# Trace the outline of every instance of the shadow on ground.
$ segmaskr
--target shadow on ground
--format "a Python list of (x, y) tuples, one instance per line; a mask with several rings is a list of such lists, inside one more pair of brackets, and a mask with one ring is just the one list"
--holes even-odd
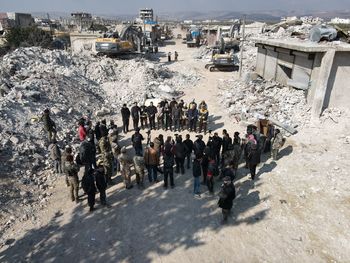
[[(24, 237), (19, 239), (0, 254), (0, 262), (122, 262), (151, 262), (155, 259), (171, 253), (176, 250), (187, 249), (204, 245), (205, 243), (197, 238), (199, 232), (211, 230), (217, 232), (222, 229), (221, 220), (221, 213), (217, 206), (217, 196), (213, 197), (206, 192), (206, 187), (202, 186), (202, 197), (198, 199), (194, 198), (192, 194), (193, 184), (191, 170), (187, 170), (186, 175), (177, 175), (175, 181), (176, 186), (174, 189), (164, 190), (161, 183), (150, 185), (147, 181), (145, 190), (140, 190), (135, 187), (131, 190), (115, 189), (108, 195), (109, 208), (98, 205), (93, 213), (88, 212), (86, 201), (82, 202), (74, 208), (67, 222), (67, 215), (64, 219), (62, 212), (57, 212), (46, 226), (28, 231)], [(236, 184), (237, 194), (229, 225), (236, 226), (243, 224), (254, 224), (265, 218), (268, 210), (262, 210), (251, 216), (245, 216), (244, 213), (261, 203), (258, 191), (250, 188), (259, 184), (258, 180), (253, 183), (249, 180)], [(221, 182), (216, 182), (215, 189), (218, 193)]]

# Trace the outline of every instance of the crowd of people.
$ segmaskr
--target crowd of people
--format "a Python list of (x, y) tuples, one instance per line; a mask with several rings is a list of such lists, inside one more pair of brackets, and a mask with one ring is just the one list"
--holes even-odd
[(178, 102), (174, 97), (171, 101), (161, 100), (156, 107), (151, 101), (149, 106), (143, 105), (140, 107), (137, 102), (134, 102), (133, 106), (129, 109), (125, 103), (121, 109), (121, 113), (123, 125), (123, 132), (128, 134), (129, 130), (130, 119), (132, 119), (134, 131), (137, 128), (153, 130), (160, 130), (160, 129), (178, 132), (187, 130), (191, 132), (205, 133), (206, 135), (207, 131), (209, 114), (207, 105), (205, 101), (203, 101), (198, 105), (194, 100), (188, 104), (181, 100)]
[[(151, 140), (151, 130), (161, 129), (175, 131), (193, 131), (206, 133), (208, 114), (207, 105), (203, 100), (198, 107), (193, 100), (188, 106), (182, 101), (178, 102), (174, 99), (169, 103), (164, 100), (155, 107), (152, 103), (147, 107), (143, 106), (139, 107), (135, 102), (130, 111), (125, 104), (121, 111), (124, 133), (129, 133), (129, 119), (132, 118), (134, 131), (131, 137), (133, 153), (120, 145), (118, 128), (112, 119), (107, 126), (107, 120), (97, 121), (94, 127), (91, 121), (83, 118), (79, 121), (77, 132), (80, 141), (80, 145), (74, 156), (72, 147), (66, 146), (62, 154), (56, 139), (56, 126), (50, 115), (49, 109), (44, 111), (43, 122), (48, 135), (50, 155), (56, 172), (65, 174), (66, 182), (70, 190), (71, 201), (79, 202), (79, 180), (78, 173), (81, 167), (84, 167), (84, 174), (81, 181), (82, 188), (87, 195), (90, 211), (94, 210), (96, 192), (99, 192), (101, 205), (107, 205), (106, 194), (107, 187), (114, 184), (112, 177), (120, 172), (126, 189), (133, 188), (132, 175), (135, 174), (137, 187), (141, 189), (145, 187), (145, 176), (147, 171), (148, 180), (150, 184), (159, 182), (158, 173), (163, 174), (163, 185), (164, 189), (175, 187), (174, 174), (185, 174), (185, 170), (191, 168), (194, 180), (193, 187), (194, 196), (201, 197), (201, 185), (205, 185), (210, 193), (214, 194), (214, 182), (222, 180), (218, 204), (222, 209), (224, 222), (226, 222), (235, 197), (234, 180), (237, 176), (239, 164), (244, 160), (246, 169), (250, 170), (251, 180), (255, 179), (257, 166), (260, 162), (260, 157), (262, 153), (272, 152), (272, 159), (277, 159), (279, 149), (283, 146), (284, 140), (279, 130), (266, 120), (259, 121), (257, 125), (249, 125), (243, 139), (237, 131), (231, 138), (227, 130), (223, 129), (221, 137), (218, 132), (209, 131), (209, 139), (205, 142), (202, 134), (196, 134), (195, 139), (191, 139), (190, 133), (186, 134), (184, 139), (180, 133), (164, 137), (161, 133)], [(148, 129), (146, 140), (140, 132), (140, 129)], [(142, 148), (146, 143), (146, 149)]]

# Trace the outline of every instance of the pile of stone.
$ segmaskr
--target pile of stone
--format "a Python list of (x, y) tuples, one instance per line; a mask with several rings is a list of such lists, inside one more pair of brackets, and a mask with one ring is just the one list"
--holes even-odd
[[(25, 198), (30, 203), (38, 201), (39, 196), (49, 187), (52, 180), (46, 180), (43, 171), (51, 169), (47, 148), (46, 134), (40, 119), (44, 109), (50, 109), (52, 118), (56, 123), (58, 130), (58, 139), (62, 149), (66, 145), (77, 145), (77, 122), (83, 115), (93, 119), (111, 116), (119, 113), (120, 106), (124, 103), (130, 104), (135, 101), (143, 102), (147, 98), (172, 97), (179, 96), (185, 86), (197, 83), (198, 77), (193, 73), (183, 73), (173, 72), (164, 66), (146, 61), (142, 59), (120, 60), (102, 57), (73, 56), (64, 51), (51, 51), (35, 47), (18, 49), (2, 58), (0, 65), (0, 155), (2, 161), (1, 170), (10, 186), (10, 193), (0, 197), (0, 214), (6, 210), (11, 211), (10, 205), (16, 210)], [(6, 193), (7, 185), (3, 183), (0, 187), (0, 193)], [(28, 191), (28, 196), (19, 194)]]
[(245, 81), (237, 80), (223, 81), (219, 84), (222, 91), (220, 95), (221, 101), (229, 111), (229, 114), (233, 116), (238, 122), (242, 120), (254, 123), (259, 116), (263, 116), (267, 113), (270, 117), (277, 120), (282, 123), (295, 128), (303, 126), (309, 122), (309, 114), (310, 108), (306, 103), (304, 91), (293, 89), (295, 88), (286, 87), (274, 82), (263, 80), (255, 76), (253, 81), (250, 75)]

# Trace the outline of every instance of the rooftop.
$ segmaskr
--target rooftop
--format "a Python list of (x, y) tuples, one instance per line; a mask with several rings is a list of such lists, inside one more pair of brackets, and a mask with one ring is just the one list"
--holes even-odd
[(338, 51), (349, 51), (350, 53), (350, 44), (338, 41), (319, 43), (312, 42), (308, 40), (292, 39), (272, 39), (254, 38), (256, 39), (252, 39), (258, 44), (260, 44), (290, 49), (302, 52), (325, 52), (330, 49), (333, 48), (337, 50)]

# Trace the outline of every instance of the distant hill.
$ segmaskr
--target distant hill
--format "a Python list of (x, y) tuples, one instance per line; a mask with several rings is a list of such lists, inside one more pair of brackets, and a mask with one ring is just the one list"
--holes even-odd
[[(196, 11), (174, 12), (161, 12), (154, 14), (161, 20), (173, 20), (175, 21), (192, 20), (200, 21), (205, 20), (224, 20), (239, 19), (246, 15), (247, 20), (250, 20), (266, 22), (276, 22), (280, 21), (281, 17), (290, 16), (317, 16), (327, 20), (336, 17), (346, 18), (350, 18), (350, 8), (349, 10), (331, 11), (312, 11), (308, 10), (302, 11), (297, 11), (273, 10), (254, 12), (221, 11), (200, 12)], [(127, 20), (132, 20), (137, 17), (137, 14), (93, 14), (93, 15), (108, 19)], [(65, 18), (71, 17), (71, 13), (65, 12), (49, 12), (50, 17), (54, 19)], [(42, 17), (47, 17), (47, 13), (43, 12), (32, 12), (33, 16)]]

